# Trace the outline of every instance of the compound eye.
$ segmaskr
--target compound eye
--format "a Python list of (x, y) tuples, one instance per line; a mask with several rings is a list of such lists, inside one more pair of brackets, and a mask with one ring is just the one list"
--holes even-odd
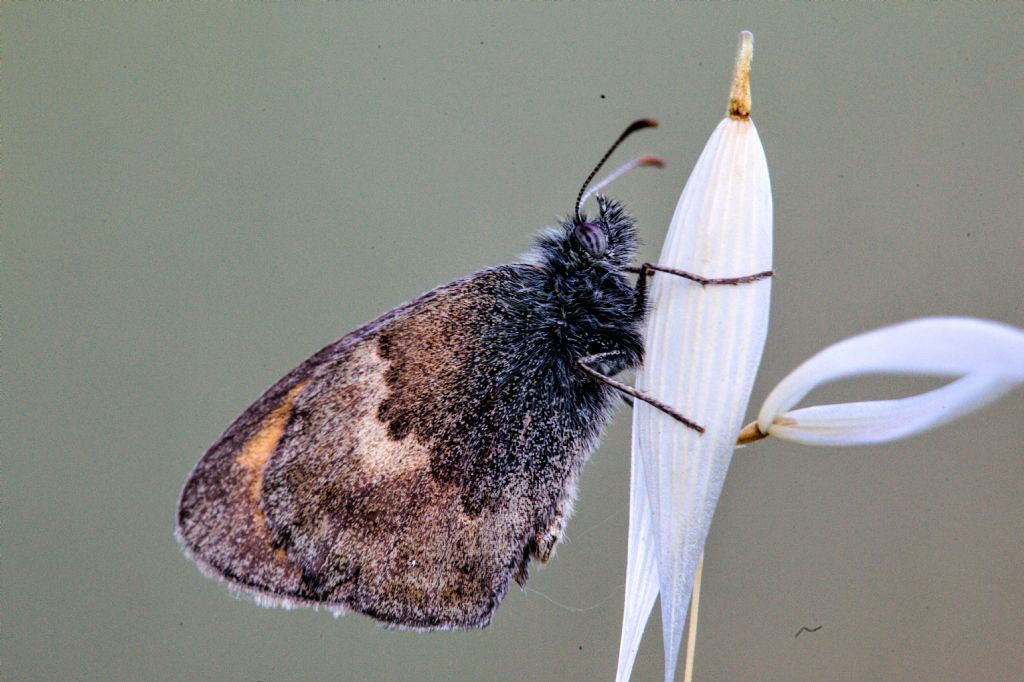
[(608, 244), (606, 235), (603, 229), (599, 226), (592, 223), (585, 222), (575, 225), (574, 232), (576, 238), (587, 253), (592, 257), (596, 258), (601, 256), (606, 252)]

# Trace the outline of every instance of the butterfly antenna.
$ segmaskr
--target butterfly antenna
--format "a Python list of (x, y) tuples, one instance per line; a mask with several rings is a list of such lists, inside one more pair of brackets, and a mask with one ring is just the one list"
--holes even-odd
[(594, 168), (590, 173), (581, 187), (577, 197), (575, 208), (575, 222), (579, 223), (582, 222), (580, 211), (583, 197), (590, 183), (600, 169), (615, 150), (623, 141), (636, 131), (644, 129), (658, 126), (657, 121), (651, 118), (646, 118), (632, 122), (606, 152)]
[(585, 193), (579, 202), (580, 207), (584, 204), (595, 194), (605, 187), (613, 182), (626, 173), (640, 167), (650, 167), (663, 168), (665, 164), (664, 160), (660, 157), (653, 155), (643, 155), (634, 158), (625, 163), (600, 181), (592, 185)]

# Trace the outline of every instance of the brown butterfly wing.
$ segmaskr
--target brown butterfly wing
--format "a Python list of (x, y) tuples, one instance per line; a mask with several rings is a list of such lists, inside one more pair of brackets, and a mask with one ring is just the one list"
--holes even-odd
[[(274, 385), (229, 428), (200, 461), (185, 487), (179, 509), (179, 538), (201, 568), (270, 604), (315, 604), (363, 612), (390, 624), (416, 628), (480, 627), (486, 625), (513, 576), (523, 576), (538, 533), (560, 518), (559, 503), (570, 494), (579, 466), (569, 466), (538, 493), (512, 471), (491, 461), (518, 446), (531, 451), (527, 434), (545, 428), (544, 410), (524, 406), (505, 418), (504, 431), (489, 420), (508, 401), (517, 399), (479, 369), (493, 346), (496, 304), (515, 279), (513, 265), (480, 273), (428, 293), (323, 349)], [(582, 443), (548, 443), (548, 447), (583, 449)], [(519, 440), (489, 435), (510, 430)]]

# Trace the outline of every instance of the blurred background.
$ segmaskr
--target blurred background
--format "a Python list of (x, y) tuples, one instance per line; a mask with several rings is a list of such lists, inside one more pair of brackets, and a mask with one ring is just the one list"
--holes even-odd
[[(528, 591), (512, 590), (487, 631), (429, 634), (386, 632), (364, 617), (265, 609), (231, 597), (181, 555), (173, 536), (176, 499), (184, 479), (203, 451), (262, 389), (324, 344), (424, 290), (486, 266), (516, 260), (536, 231), (569, 211), (584, 176), (623, 127), (637, 117), (655, 116), (662, 127), (636, 135), (615, 159), (646, 151), (666, 157), (667, 169), (636, 171), (610, 188), (638, 218), (647, 260), (655, 258), (681, 188), (725, 105), (738, 31), (754, 32), (753, 110), (772, 173), (777, 247), (770, 336), (750, 412), (787, 371), (830, 342), (895, 321), (929, 314), (964, 314), (1024, 325), (1024, 130), (1021, 123), (1024, 4), (955, 5), (260, 5), (7, 3), (3, 12), (4, 263), (3, 678), (10, 680), (90, 679), (349, 680), (596, 680), (614, 677), (625, 575), (630, 417), (623, 410), (584, 472), (577, 511), (555, 561), (532, 574)], [(904, 443), (833, 451), (765, 441), (736, 454), (708, 543), (696, 661), (697, 679), (1019, 679), (1024, 673), (1024, 461), (1021, 437), (1024, 392), (1019, 391), (977, 415)], [(934, 384), (885, 378), (819, 391), (815, 402), (907, 394)], [(641, 647), (634, 678), (660, 679), (663, 655), (657, 614)]]

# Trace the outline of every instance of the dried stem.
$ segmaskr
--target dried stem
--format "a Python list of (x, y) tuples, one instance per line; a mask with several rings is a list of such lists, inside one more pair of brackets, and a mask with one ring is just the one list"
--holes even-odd
[(702, 552), (696, 571), (692, 593), (690, 606), (686, 658), (684, 676), (684, 682), (692, 682), (693, 674), (698, 617), (699, 602), (704, 556)]
[(757, 420), (743, 427), (740, 432), (737, 439), (737, 446), (744, 446), (762, 439), (766, 438), (769, 434), (761, 432)]

